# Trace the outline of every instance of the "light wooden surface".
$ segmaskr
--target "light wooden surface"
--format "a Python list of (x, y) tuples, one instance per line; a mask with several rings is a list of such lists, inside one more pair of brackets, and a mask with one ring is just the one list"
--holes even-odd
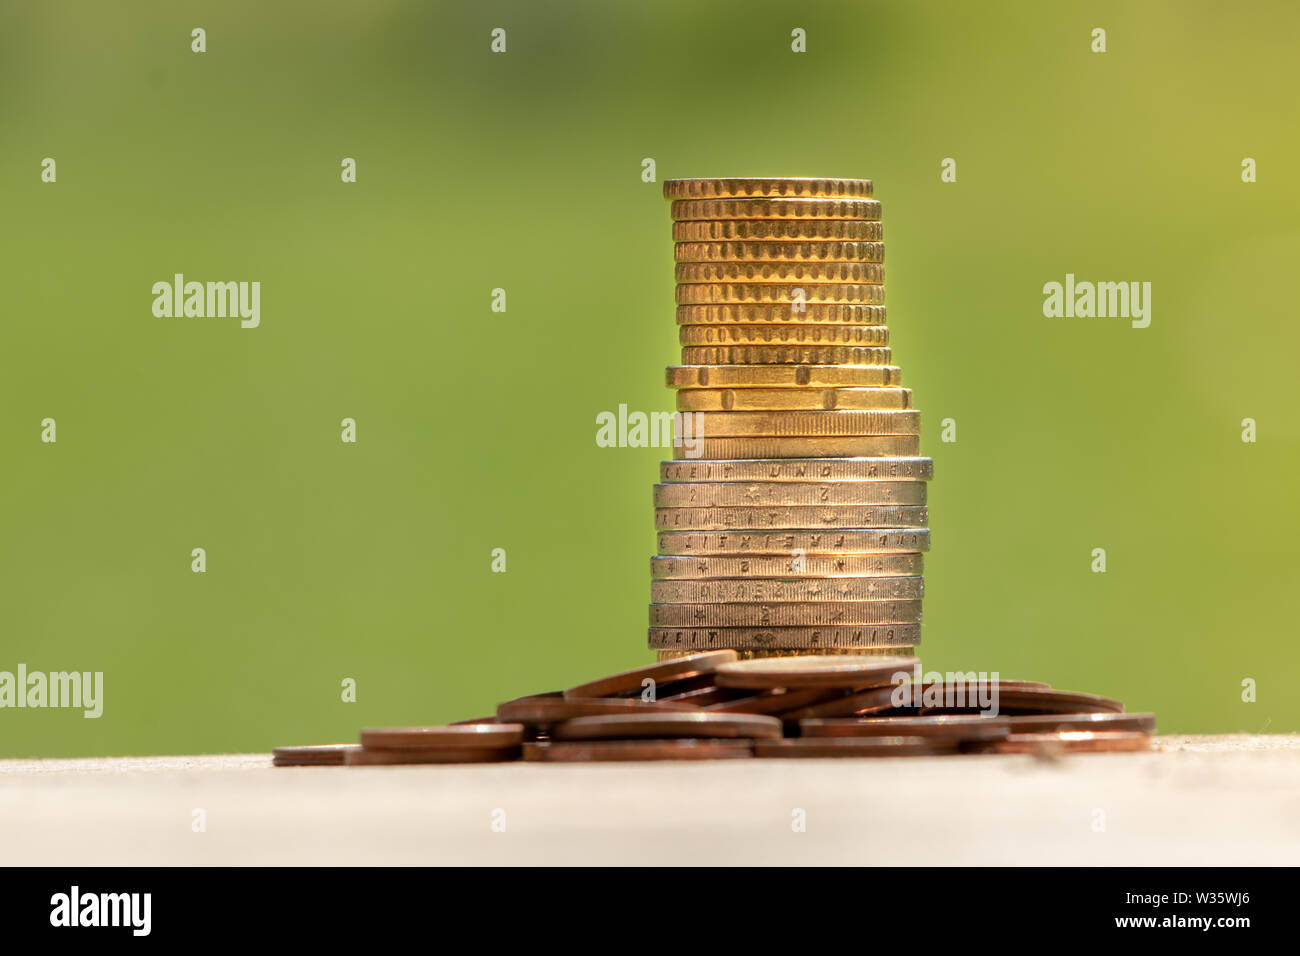
[[(1300, 861), (1300, 736), (1159, 737), (1157, 753), (1128, 755), (1084, 755), (1049, 761), (1021, 756), (597, 765), (500, 765), (374, 768), (271, 768), (266, 755), (0, 761), (0, 860), (7, 864), (111, 865), (116, 864), (829, 864), (911, 866), (930, 864), (1294, 864)], [(195, 810), (203, 810), (206, 830), (194, 832)], [(797, 809), (805, 814), (806, 831), (792, 829)]]

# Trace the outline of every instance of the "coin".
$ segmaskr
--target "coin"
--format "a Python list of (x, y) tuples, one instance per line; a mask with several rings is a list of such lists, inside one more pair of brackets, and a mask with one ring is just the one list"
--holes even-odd
[(806, 241), (727, 241), (723, 242), (680, 242), (675, 244), (674, 253), (677, 262), (759, 261), (780, 262), (812, 262), (823, 261), (846, 262), (884, 262), (884, 242)]
[(880, 305), (884, 303), (884, 288), (882, 284), (846, 283), (805, 283), (797, 285), (773, 283), (679, 283), (675, 288), (675, 299), (678, 304), (786, 304), (796, 316), (803, 311), (801, 307), (807, 304), (855, 304)]
[(652, 580), (741, 580), (779, 578), (783, 580), (820, 579), (850, 579), (880, 576), (907, 576), (920, 573), (923, 569), (923, 556), (919, 553), (882, 553), (781, 557), (718, 557), (656, 556), (651, 559)]
[(789, 366), (760, 364), (756, 365), (711, 365), (670, 367), (666, 369), (667, 385), (676, 388), (795, 388), (816, 387), (897, 386), (901, 380), (900, 369), (895, 366), (865, 366), (809, 365)]
[(344, 764), (347, 753), (360, 748), (357, 744), (331, 744), (325, 745), (290, 746), (273, 748), (272, 761), (273, 766), (340, 766)]
[(429, 749), (369, 749), (363, 747), (346, 753), (345, 764), (349, 766), (378, 765), (476, 763), (513, 761), (520, 757), (520, 746), (506, 748), (472, 747), (440, 747)]
[(892, 359), (892, 351), (886, 347), (786, 345), (782, 346), (688, 346), (681, 349), (683, 363), (697, 365), (761, 365), (766, 364), (783, 365), (818, 365), (829, 364), (868, 365), (889, 365)]
[(759, 325), (766, 324), (791, 325), (884, 325), (886, 321), (886, 307), (881, 305), (807, 302), (800, 311), (793, 310), (790, 303), (678, 304), (676, 314), (677, 325), (717, 325), (722, 324)]
[(1011, 681), (968, 682), (964, 681), (908, 683), (901, 686), (893, 707), (918, 709), (922, 713), (961, 713), (995, 708), (999, 713), (1054, 714), (1122, 712), (1123, 706), (1120, 702), (1095, 695), (1060, 690)]
[[(783, 649), (829, 653), (836, 650), (874, 648), (913, 648), (921, 641), (920, 625), (914, 624), (887, 624), (874, 626), (686, 627), (650, 627), (649, 632), (649, 645), (652, 649), (697, 652), (703, 649)], [(808, 714), (807, 716), (840, 716), (840, 714)]]
[(778, 345), (876, 347), (888, 345), (888, 328), (881, 325), (778, 325), (769, 323), (765, 325), (679, 325), (679, 342), (682, 346), (695, 347), (711, 345)]
[(953, 738), (965, 742), (980, 742), (1004, 738), (1009, 732), (1007, 725), (998, 718), (975, 715), (940, 715), (935, 716), (881, 717), (806, 719), (799, 721), (800, 736), (806, 738), (863, 737), (894, 736), (898, 735)]
[(890, 457), (913, 456), (919, 454), (919, 435), (879, 435), (858, 437), (852, 436), (740, 437), (730, 438), (696, 438), (685, 441), (674, 449), (674, 459), (724, 459), (751, 458), (755, 459), (829, 457), (833, 458), (884, 456)]
[(938, 756), (955, 752), (958, 743), (954, 740), (909, 736), (865, 738), (795, 738), (755, 742), (754, 749), (755, 756), (761, 758), (814, 758)]
[(664, 698), (661, 702), (677, 705), (684, 705), (694, 708), (705, 708), (735, 699), (738, 696), (744, 696), (744, 692), (718, 686), (711, 684), (675, 694), (668, 698)]
[(890, 552), (922, 552), (930, 550), (930, 531), (924, 528), (890, 529), (845, 529), (697, 532), (663, 532), (658, 535), (658, 550), (661, 555), (779, 555), (788, 557), (799, 551), (804, 556), (816, 555), (870, 554)]
[(546, 726), (576, 717), (602, 715), (631, 712), (669, 710), (691, 710), (696, 705), (683, 701), (664, 701), (646, 702), (637, 697), (565, 698), (562, 692), (553, 692), (548, 694), (532, 695), (503, 703), (498, 706), (497, 713), (499, 719), (531, 726)]
[(880, 481), (812, 483), (780, 482), (675, 482), (654, 485), (654, 498), (655, 507), (706, 507), (822, 505), (925, 504), (927, 484), (919, 481)]
[(688, 179), (665, 180), (663, 188), (664, 197), (668, 199), (701, 199), (770, 197), (823, 198), (871, 198), (873, 189), (872, 181), (860, 179), (778, 178), (750, 178)]
[(785, 262), (751, 261), (736, 262), (723, 261), (719, 262), (694, 262), (678, 263), (675, 267), (675, 278), (678, 283), (844, 283), (883, 284), (885, 275), (883, 264), (864, 262)]
[(880, 241), (883, 234), (881, 223), (876, 221), (833, 219), (805, 220), (781, 220), (761, 219), (754, 220), (679, 221), (673, 223), (672, 236), (675, 242), (755, 240)]
[(795, 199), (775, 198), (741, 199), (726, 198), (722, 199), (682, 199), (673, 201), (669, 210), (674, 221), (735, 220), (880, 220), (881, 202), (873, 199)]
[(607, 762), (739, 759), (753, 757), (753, 745), (748, 741), (717, 739), (671, 739), (667, 740), (641, 740), (557, 741), (541, 744), (525, 744), (524, 760), (548, 762)]
[(850, 409), (861, 410), (908, 409), (912, 407), (912, 391), (904, 388), (869, 387), (838, 389), (811, 389), (797, 388), (683, 389), (676, 394), (676, 406), (678, 411), (766, 411)]
[(908, 656), (869, 658), (849, 658), (842, 656), (807, 656), (803, 657), (728, 662), (718, 668), (714, 678), (719, 686), (758, 690), (811, 687), (860, 688), (890, 683), (898, 673), (910, 674), (919, 662), (917, 658)]
[(904, 577), (858, 577), (782, 579), (651, 581), (651, 601), (656, 604), (683, 603), (754, 603), (777, 602), (913, 600), (921, 598), (924, 592), (922, 576)]
[(720, 688), (736, 696), (730, 700), (709, 705), (705, 708), (712, 713), (738, 713), (780, 716), (787, 711), (827, 699), (842, 693), (837, 689), (811, 687), (791, 690), (781, 689), (751, 693), (732, 688)]
[(719, 665), (735, 659), (735, 654), (727, 649), (702, 653), (668, 662), (654, 664), (637, 668), (605, 677), (564, 690), (564, 698), (575, 699), (635, 695), (640, 695), (645, 687), (657, 685), (713, 673)]
[(737, 738), (752, 739), (780, 737), (783, 733), (780, 719), (763, 715), (718, 713), (701, 711), (692, 713), (628, 714), (576, 718), (557, 725), (552, 729), (552, 740), (578, 740), (648, 738)]
[(930, 735), (960, 734), (970, 730), (990, 729), (999, 733), (1033, 734), (1066, 731), (1128, 731), (1149, 734), (1155, 731), (1155, 715), (1148, 713), (1126, 713), (1101, 712), (1078, 714), (1002, 715), (965, 714), (893, 717), (874, 715), (851, 718), (804, 719), (799, 722), (802, 736), (866, 736), (899, 734)]
[(928, 480), (933, 478), (933, 459), (918, 457), (835, 458), (708, 461), (667, 461), (660, 464), (661, 482), (715, 482), (788, 481), (792, 482), (815, 481)]
[(756, 604), (650, 604), (649, 622), (651, 627), (742, 627), (761, 628), (782, 626), (861, 625), (897, 623), (902, 624), (921, 622), (921, 600), (916, 600), (873, 602), (800, 602)]
[(863, 529), (874, 528), (924, 527), (928, 520), (928, 510), (925, 506), (901, 505), (857, 506), (850, 505), (804, 506), (655, 508), (655, 528), (662, 530), (728, 530), (739, 531), (755, 529), (805, 529), (814, 527)]
[(1099, 732), (1066, 730), (1054, 733), (1031, 733), (1011, 734), (989, 745), (988, 752), (1005, 754), (1024, 753), (1051, 755), (1057, 753), (1145, 752), (1151, 749), (1150, 737), (1145, 733), (1129, 731), (1103, 731)]
[(516, 746), (522, 741), (524, 728), (520, 723), (483, 723), (373, 729), (361, 730), (361, 745), (368, 749), (413, 749), (424, 750), (442, 748), (505, 748)]
[(916, 435), (920, 432), (920, 412), (913, 409), (887, 409), (883, 410), (743, 411), (700, 412), (693, 415), (695, 435), (710, 437), (778, 437)]

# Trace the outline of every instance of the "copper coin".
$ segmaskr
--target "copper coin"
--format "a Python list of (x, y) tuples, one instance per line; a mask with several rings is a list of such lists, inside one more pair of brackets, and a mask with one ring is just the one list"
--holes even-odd
[(801, 736), (805, 738), (912, 736), (931, 738), (949, 738), (963, 742), (981, 742), (1005, 738), (1010, 731), (1003, 719), (975, 715), (929, 716), (840, 718), (836, 719), (804, 719), (799, 724)]
[(554, 726), (551, 737), (556, 740), (581, 740), (625, 738), (772, 738), (782, 736), (782, 723), (778, 718), (762, 715), (701, 712), (694, 713), (628, 714), (576, 718)]
[(707, 760), (749, 758), (754, 755), (751, 741), (707, 739), (646, 739), (640, 740), (565, 741), (525, 745), (525, 759), (546, 762), (598, 762)]
[(441, 746), (429, 749), (369, 749), (363, 747), (347, 753), (345, 762), (348, 766), (371, 765), (438, 764), (500, 762), (514, 761), (520, 757), (520, 746), (509, 747), (459, 747)]
[(361, 730), (360, 740), (363, 747), (370, 749), (406, 749), (429, 750), (437, 748), (501, 748), (517, 746), (522, 742), (524, 729), (521, 723), (484, 723), (374, 729)]
[(570, 688), (563, 692), (565, 698), (592, 698), (640, 694), (643, 689), (643, 681), (652, 680), (656, 685), (714, 673), (719, 665), (737, 660), (737, 653), (731, 650), (704, 652), (642, 667), (616, 674)]
[(344, 764), (347, 753), (359, 749), (357, 744), (332, 744), (324, 745), (290, 746), (273, 748), (272, 766), (340, 766)]
[(707, 706), (705, 710), (715, 713), (755, 714), (781, 716), (790, 711), (832, 698), (843, 694), (842, 689), (813, 687), (788, 690), (781, 689), (752, 694), (731, 700)]
[(1032, 715), (1022, 714), (1001, 716), (994, 719), (1008, 727), (1012, 733), (1019, 734), (1067, 731), (1135, 731), (1150, 734), (1156, 730), (1156, 715), (1152, 713), (1134, 712), (1099, 712), (1095, 713), (1051, 714)]
[(957, 749), (957, 741), (943, 738), (924, 738), (916, 736), (886, 736), (863, 738), (789, 738), (777, 740), (759, 740), (754, 742), (755, 757), (764, 758), (814, 758), (928, 756), (952, 753)]
[(722, 687), (714, 684), (691, 689), (671, 696), (660, 698), (659, 703), (663, 704), (686, 705), (699, 708), (707, 708), (732, 702), (749, 696), (744, 691), (731, 688)]
[(1027, 682), (998, 681), (995, 685), (958, 682), (901, 685), (872, 688), (850, 695), (810, 706), (786, 715), (787, 719), (830, 718), (894, 711), (893, 716), (984, 713), (986, 709), (982, 704), (996, 700), (997, 715), (1120, 712), (1124, 706), (1119, 702), (1091, 695), (1032, 686)]
[(1012, 734), (989, 745), (988, 752), (1001, 754), (1024, 753), (1049, 755), (1060, 753), (1141, 752), (1151, 750), (1150, 735), (1134, 731), (1087, 731), (1067, 730), (1054, 733), (1028, 733)]
[(1123, 712), (1123, 703), (1114, 700), (1090, 694), (1017, 684), (1009, 681), (980, 683), (950, 682), (905, 686), (900, 689), (898, 706), (916, 708), (922, 713), (956, 713), (985, 712), (995, 708), (998, 714), (1033, 714)]
[(637, 697), (585, 698), (566, 699), (560, 691), (553, 693), (523, 697), (498, 705), (498, 720), (520, 723), (529, 726), (547, 726), (576, 717), (606, 715), (622, 713), (672, 711), (689, 712), (697, 707), (686, 701), (668, 701), (646, 702)]
[(722, 686), (756, 689), (811, 687), (864, 687), (889, 683), (896, 673), (910, 674), (918, 661), (915, 657), (895, 656), (852, 657), (847, 656), (810, 655), (795, 657), (755, 659), (722, 664), (718, 669), (715, 681)]

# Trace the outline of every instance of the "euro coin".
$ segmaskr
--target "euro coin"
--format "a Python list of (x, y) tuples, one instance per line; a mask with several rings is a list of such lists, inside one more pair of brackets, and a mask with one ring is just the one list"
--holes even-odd
[(667, 461), (660, 464), (660, 478), (664, 483), (685, 482), (817, 481), (821, 482), (879, 480), (930, 480), (934, 475), (932, 459), (920, 457), (876, 457), (872, 458), (845, 458), (691, 461)]
[(797, 555), (786, 557), (693, 557), (660, 555), (651, 558), (651, 574), (654, 581), (715, 579), (720, 580), (739, 580), (777, 578), (784, 580), (798, 580), (804, 577), (825, 579), (917, 575), (923, 570), (923, 555), (919, 553), (885, 554)]
[(891, 504), (906, 505), (921, 505), (926, 503), (927, 485), (922, 481), (876, 481), (809, 483), (787, 482), (712, 482), (690, 483), (679, 482), (654, 485), (654, 506), (671, 508), (734, 507), (867, 505)]
[(747, 261), (743, 262), (702, 262), (678, 263), (674, 269), (677, 283), (843, 283), (882, 284), (884, 280), (884, 265), (879, 263), (847, 262), (827, 262), (805, 263)]
[(808, 198), (823, 199), (846, 198), (871, 198), (873, 190), (872, 180), (856, 179), (831, 179), (796, 177), (791, 178), (759, 177), (755, 178), (678, 179), (664, 181), (663, 194), (666, 199), (771, 198)]
[(880, 221), (832, 219), (800, 220), (782, 220), (760, 219), (755, 220), (678, 221), (673, 223), (672, 236), (675, 242), (748, 241), (754, 240), (847, 241), (880, 242), (884, 236)]
[(780, 737), (782, 733), (781, 721), (773, 717), (761, 715), (716, 713), (700, 711), (691, 713), (625, 714), (576, 718), (554, 726), (551, 735), (554, 740), (587, 740), (653, 738), (658, 739), (681, 738), (741, 738), (750, 739)]
[(656, 508), (655, 513), (655, 528), (661, 530), (696, 531), (736, 531), (773, 529), (848, 528), (858, 529), (875, 528), (926, 527), (929, 512), (925, 506), (901, 505), (862, 506), (839, 505), (826, 507), (792, 506), (710, 508)]
[(880, 435), (859, 437), (841, 436), (698, 438), (683, 440), (674, 450), (674, 459), (726, 459), (749, 458), (757, 459), (827, 457), (835, 458), (880, 456), (893, 457), (910, 457), (919, 454), (919, 435)]
[(679, 327), (679, 344), (686, 346), (731, 345), (779, 345), (871, 347), (887, 345), (889, 339), (887, 326), (769, 325), (752, 326), (700, 325)]
[(803, 365), (845, 364), (868, 365), (889, 365), (892, 359), (891, 350), (886, 347), (829, 346), (705, 346), (701, 347), (685, 347), (681, 350), (682, 362), (689, 365), (766, 364)]
[(880, 220), (881, 204), (878, 200), (865, 198), (827, 199), (787, 198), (723, 198), (719, 199), (684, 199), (671, 201), (670, 213), (674, 221), (742, 220)]
[(657, 538), (660, 555), (778, 555), (789, 559), (818, 555), (873, 554), (885, 552), (924, 552), (930, 550), (930, 532), (928, 528), (882, 528), (878, 529), (810, 529), (741, 531), (727, 530), (710, 532), (696, 531), (679, 531), (661, 532)]
[(703, 649), (724, 648), (739, 652), (762, 650), (765, 657), (782, 650), (794, 653), (816, 652), (820, 654), (844, 651), (907, 650), (921, 644), (920, 626), (916, 624), (889, 624), (872, 626), (693, 627), (653, 627), (649, 629), (649, 647), (662, 651), (675, 651), (693, 654)]
[(651, 627), (749, 627), (754, 628), (788, 626), (810, 627), (832, 625), (859, 625), (920, 623), (922, 619), (921, 600), (905, 601), (859, 602), (803, 602), (752, 604), (652, 604), (649, 608), (649, 623)]
[(666, 368), (667, 385), (676, 388), (784, 388), (897, 387), (901, 381), (901, 370), (895, 366), (883, 365), (861, 366), (821, 365), (715, 365), (677, 366)]
[(675, 244), (674, 255), (677, 262), (763, 261), (772, 262), (884, 262), (884, 243), (880, 242), (744, 241), (721, 242), (680, 242)]
[(679, 603), (738, 603), (911, 600), (924, 597), (923, 577), (918, 576), (904, 577), (868, 577), (821, 579), (683, 580), (651, 581), (651, 601), (656, 604)]
[(778, 688), (827, 687), (851, 689), (891, 683), (898, 674), (910, 675), (919, 662), (917, 658), (908, 656), (872, 658), (859, 658), (806, 656), (808, 657), (729, 662), (719, 667), (714, 679), (721, 686), (754, 690), (770, 690)]
[(920, 411), (908, 410), (834, 410), (761, 412), (751, 411), (700, 412), (693, 416), (696, 434), (708, 437), (785, 436), (842, 436), (915, 435), (920, 433)]
[(879, 305), (884, 304), (884, 286), (879, 284), (851, 283), (745, 283), (702, 282), (677, 284), (675, 291), (676, 302), (683, 305), (702, 304), (784, 304), (797, 319), (808, 304)]
[(675, 315), (678, 325), (705, 325), (728, 324), (756, 325), (767, 324), (802, 325), (885, 325), (887, 308), (883, 305), (803, 301), (801, 309), (793, 309), (791, 300), (784, 302), (766, 302), (706, 304), (678, 304)]
[(881, 387), (876, 388), (822, 389), (691, 389), (678, 392), (676, 398), (677, 411), (721, 411), (864, 410), (906, 409), (912, 407), (912, 393), (910, 389)]

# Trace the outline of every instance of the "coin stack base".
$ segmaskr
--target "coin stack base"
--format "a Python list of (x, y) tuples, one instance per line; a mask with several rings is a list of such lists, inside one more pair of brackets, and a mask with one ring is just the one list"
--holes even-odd
[(664, 186), (674, 221), (677, 322), (683, 365), (667, 369), (681, 424), (674, 461), (663, 463), (654, 501), (660, 553), (652, 562), (649, 644), (663, 662), (722, 648), (748, 659), (817, 655), (890, 656), (920, 643), (923, 553), (929, 546), (926, 492), (933, 462), (919, 456), (920, 419), (891, 351), (884, 302), (884, 249), (880, 204), (868, 179), (749, 178), (670, 180)]

